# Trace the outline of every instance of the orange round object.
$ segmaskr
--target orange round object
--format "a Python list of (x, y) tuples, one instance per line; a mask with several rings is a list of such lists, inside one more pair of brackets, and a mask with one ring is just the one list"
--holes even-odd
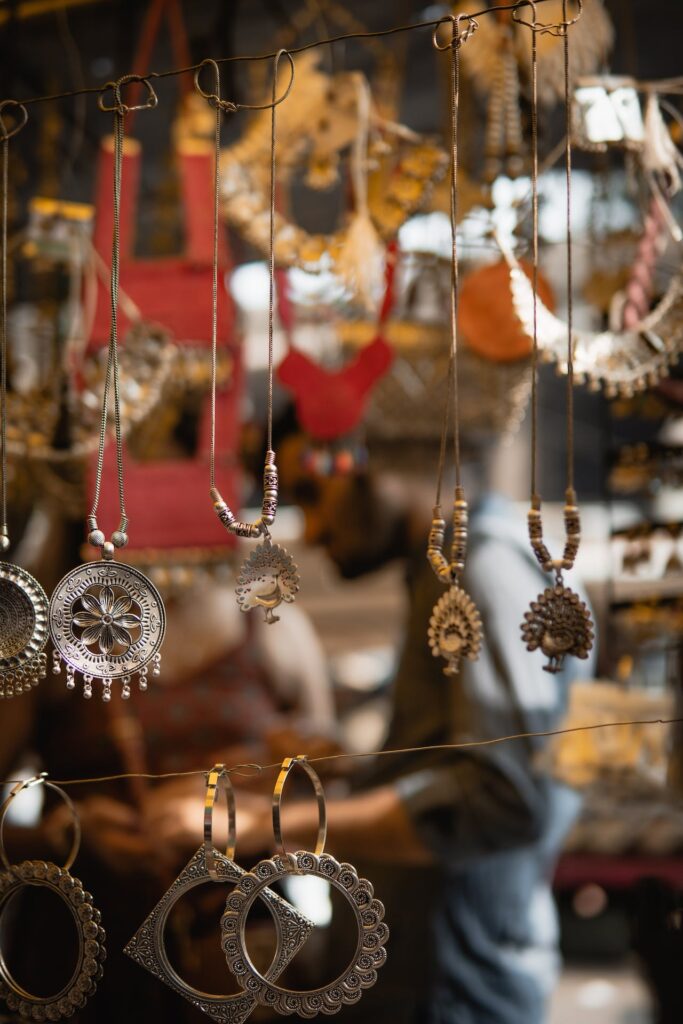
[[(471, 272), (462, 280), (459, 302), (459, 328), (464, 342), (469, 349), (481, 357), (496, 363), (514, 362), (529, 357), (532, 350), (532, 338), (525, 333), (513, 308), (508, 265), (504, 259)], [(538, 297), (549, 310), (554, 310), (554, 294), (548, 281), (539, 272), (538, 281)], [(520, 266), (531, 280), (531, 266), (520, 260)]]

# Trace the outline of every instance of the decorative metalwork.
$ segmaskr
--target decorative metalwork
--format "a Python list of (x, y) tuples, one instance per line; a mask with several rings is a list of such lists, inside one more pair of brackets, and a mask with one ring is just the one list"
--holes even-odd
[(522, 637), (529, 651), (540, 649), (549, 660), (543, 667), (545, 671), (555, 674), (561, 671), (565, 657), (569, 655), (583, 659), (587, 658), (593, 644), (594, 634), (593, 625), (588, 607), (576, 593), (559, 581), (554, 587), (549, 587), (533, 602), (521, 625)]
[(268, 535), (264, 541), (256, 546), (242, 566), (238, 578), (236, 591), (239, 608), (245, 612), (257, 607), (263, 608), (265, 613), (265, 621), (270, 624), (280, 621), (273, 611), (281, 604), (293, 602), (298, 591), (300, 579), (296, 565), (285, 548), (272, 543)]
[[(211, 876), (206, 857), (206, 848), (204, 844), (194, 855), (124, 949), (127, 955), (212, 1019), (227, 1024), (242, 1024), (250, 1015), (258, 1003), (250, 992), (213, 996), (194, 988), (180, 978), (169, 961), (165, 945), (165, 930), (171, 910), (184, 894), (200, 885), (212, 882), (238, 883), (245, 873), (239, 866), (216, 850), (212, 851), (212, 865), (216, 877)], [(305, 943), (313, 928), (313, 924), (279, 896), (267, 889), (261, 894), (272, 915), (276, 933), (276, 951), (267, 978), (274, 980), (278, 978), (287, 965)]]
[(455, 675), (459, 672), (461, 659), (476, 661), (482, 645), (483, 629), (479, 612), (474, 602), (461, 587), (453, 584), (441, 597), (435, 606), (429, 623), (428, 636), (429, 645), (435, 657), (442, 656), (447, 662), (443, 670), (445, 675)]
[(47, 619), (48, 611), (48, 599), (41, 585), (25, 570), (10, 563), (0, 563), (0, 697), (11, 697), (28, 691), (46, 676), (46, 660), (44, 650), (48, 635)]
[[(295, 854), (282, 853), (262, 861), (251, 871), (243, 875), (226, 901), (226, 910), (221, 920), (222, 944), (228, 963), (238, 982), (256, 1001), (283, 1015), (295, 1013), (304, 1018), (311, 1018), (319, 1013), (334, 1014), (345, 1005), (357, 1003), (364, 991), (376, 984), (378, 971), (386, 961), (386, 945), (390, 932), (384, 921), (384, 905), (373, 896), (373, 886), (368, 880), (360, 878), (352, 865), (338, 863), (331, 855), (300, 851)], [(322, 987), (303, 992), (280, 988), (272, 980), (260, 975), (252, 963), (247, 950), (245, 930), (249, 909), (267, 886), (293, 875), (311, 875), (325, 880), (345, 895), (354, 913), (358, 930), (358, 939), (351, 963), (337, 979)]]
[(77, 963), (70, 981), (55, 995), (46, 997), (32, 995), (16, 982), (2, 954), (0, 954), (0, 999), (4, 1000), (9, 1010), (26, 1020), (41, 1021), (55, 1021), (71, 1016), (85, 1005), (89, 997), (94, 993), (103, 973), (102, 964), (106, 957), (105, 941), (106, 935), (101, 925), (101, 914), (93, 905), (93, 897), (84, 889), (81, 881), (57, 865), (40, 861), (28, 861), (21, 864), (11, 866), (0, 874), (0, 916), (13, 897), (24, 887), (31, 886), (47, 888), (64, 901), (72, 915), (76, 928), (78, 939)]
[(165, 633), (165, 612), (161, 596), (148, 578), (137, 569), (125, 564), (105, 560), (82, 564), (68, 573), (58, 585), (51, 599), (49, 609), (49, 628), (55, 651), (53, 669), (57, 674), (61, 670), (60, 661), (66, 665), (67, 687), (75, 688), (75, 672), (81, 672), (84, 682), (84, 696), (91, 697), (93, 680), (98, 677), (102, 683), (102, 698), (110, 700), (112, 680), (122, 680), (122, 697), (130, 696), (131, 675), (138, 672), (140, 689), (146, 689), (148, 666), (152, 664), (152, 675), (159, 675), (160, 656), (159, 652)]

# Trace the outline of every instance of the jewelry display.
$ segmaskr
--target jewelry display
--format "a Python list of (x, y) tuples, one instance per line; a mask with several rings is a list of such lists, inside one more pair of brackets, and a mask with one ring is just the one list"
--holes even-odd
[[(0, 561), (0, 698), (8, 698), (27, 692), (45, 678), (47, 661), (44, 651), (48, 636), (47, 625), (48, 600), (43, 588), (25, 569), (8, 562)], [(7, 368), (8, 355), (7, 334), (7, 253), (9, 140), (26, 125), (28, 118), (26, 108), (14, 101), (6, 100), (0, 104), (0, 125), (2, 153), (2, 218), (0, 241), (0, 270), (2, 293), (0, 304), (0, 516), (0, 554), (7, 552), (10, 546), (7, 506)], [(6, 126), (2, 113), (9, 108), (15, 113), (17, 120), (11, 129)]]
[[(555, 584), (544, 591), (532, 604), (521, 626), (522, 638), (530, 652), (539, 649), (549, 659), (543, 668), (550, 673), (560, 672), (567, 654), (586, 659), (593, 644), (593, 625), (588, 607), (563, 581), (563, 572), (572, 570), (579, 547), (581, 528), (574, 483), (573, 391), (574, 387), (572, 314), (573, 310), (572, 297), (571, 166), (569, 29), (573, 23), (567, 19), (567, 0), (563, 0), (563, 22), (555, 27), (537, 22), (535, 3), (530, 0), (533, 22), (519, 21), (531, 29), (531, 74), (532, 90), (531, 113), (532, 157), (533, 279), (533, 333), (531, 415), (531, 492), (528, 529), (532, 550), (543, 572), (555, 572)], [(560, 33), (564, 42), (566, 138), (565, 147), (567, 206), (567, 292), (568, 296), (567, 361), (567, 482), (565, 494), (564, 520), (566, 540), (562, 557), (554, 560), (543, 540), (541, 499), (537, 484), (538, 372), (537, 302), (539, 258), (538, 201), (538, 121), (537, 76), (538, 64), (537, 35), (549, 31)]]
[[(269, 529), (274, 523), (278, 506), (278, 473), (272, 437), (273, 409), (273, 344), (275, 309), (275, 259), (274, 244), (275, 198), (276, 109), (288, 96), (294, 80), (294, 61), (287, 51), (279, 50), (274, 59), (271, 103), (265, 105), (271, 112), (270, 238), (269, 275), (268, 377), (267, 392), (267, 441), (263, 477), (263, 494), (260, 518), (252, 523), (237, 520), (216, 486), (215, 463), (216, 435), (216, 377), (218, 302), (218, 253), (221, 115), (223, 111), (233, 112), (239, 109), (266, 109), (261, 106), (238, 105), (220, 98), (220, 79), (218, 66), (214, 60), (204, 60), (195, 75), (196, 89), (215, 108), (214, 218), (214, 247), (212, 301), (212, 399), (210, 467), (210, 494), (216, 514), (226, 529), (237, 536), (250, 539), (263, 538), (241, 568), (236, 592), (239, 607), (244, 612), (259, 606), (264, 608), (266, 622), (270, 624), (279, 621), (273, 611), (283, 602), (292, 603), (299, 588), (299, 575), (295, 564), (284, 548), (272, 542)], [(290, 66), (290, 81), (282, 96), (277, 97), (277, 72), (281, 56), (286, 56)], [(204, 92), (199, 83), (200, 72), (207, 65), (213, 70), (215, 85), (213, 93)]]
[[(324, 852), (327, 832), (326, 804), (321, 780), (304, 755), (284, 759), (273, 795), (273, 826), (276, 845), (280, 851), (271, 858), (261, 861), (250, 871), (244, 874), (227, 899), (225, 912), (221, 920), (222, 944), (229, 966), (239, 984), (261, 1004), (283, 1015), (295, 1013), (304, 1018), (337, 1013), (344, 1006), (358, 1002), (364, 990), (376, 984), (378, 971), (386, 961), (385, 945), (390, 934), (384, 919), (384, 906), (374, 895), (372, 883), (359, 877), (353, 865), (339, 862)], [(251, 960), (246, 943), (246, 926), (250, 908), (268, 886), (294, 875), (313, 876), (324, 880), (344, 895), (354, 914), (358, 935), (356, 947), (349, 965), (337, 979), (324, 986), (308, 991), (299, 991), (278, 987), (274, 981), (260, 974)], [(313, 784), (319, 813), (317, 841), (314, 852), (299, 851), (293, 855), (285, 851), (281, 828), (281, 800), (285, 782), (294, 766), (302, 767)]]
[[(231, 781), (224, 765), (218, 764), (208, 773), (204, 818), (204, 840), (202, 844), (123, 950), (127, 955), (212, 1019), (230, 1024), (240, 1024), (248, 1018), (258, 1003), (249, 991), (230, 995), (210, 995), (191, 986), (180, 977), (172, 966), (166, 949), (165, 934), (170, 915), (174, 907), (186, 893), (209, 882), (235, 884), (246, 874), (234, 861), (235, 849), (235, 799)], [(312, 923), (276, 894), (265, 888), (261, 895), (273, 918), (276, 936), (276, 950), (266, 977), (276, 980), (304, 944), (313, 928)], [(225, 853), (219, 851), (213, 843), (213, 811), (219, 788), (224, 790), (228, 812), (228, 839)]]
[[(339, 153), (362, 136), (360, 123), (368, 88), (366, 79), (360, 72), (340, 72), (330, 76), (317, 67), (318, 57), (304, 53), (297, 61), (297, 103), (284, 109), (279, 120), (277, 155), (282, 180), (286, 185), (297, 169), (316, 161), (316, 154), (324, 154), (323, 166), (308, 174), (307, 183), (316, 187), (329, 186), (336, 179)], [(435, 185), (442, 179), (447, 167), (447, 155), (433, 141), (381, 116), (375, 104), (371, 103), (368, 123), (373, 164), (368, 183), (368, 215), (382, 241), (393, 240), (402, 224), (429, 201)], [(269, 247), (268, 189), (268, 152), (264, 145), (266, 117), (256, 118), (239, 140), (221, 153), (221, 206), (224, 216), (254, 245), (266, 252)], [(278, 264), (318, 272), (323, 269), (335, 272), (342, 254), (349, 251), (349, 237), (354, 220), (330, 234), (310, 234), (280, 210), (275, 213), (274, 247)], [(331, 105), (335, 116), (328, 116)]]
[[(0, 952), (0, 997), (11, 1011), (23, 1019), (37, 1021), (54, 1021), (70, 1017), (85, 1005), (94, 992), (103, 973), (102, 965), (106, 957), (105, 941), (107, 936), (101, 925), (101, 914), (93, 905), (93, 897), (83, 889), (82, 882), (69, 873), (80, 848), (81, 832), (78, 815), (72, 802), (64, 791), (42, 776), (16, 784), (0, 809), (0, 856), (4, 869), (0, 875), (0, 918), (14, 896), (27, 886), (47, 889), (59, 897), (67, 906), (76, 928), (78, 949), (76, 965), (70, 979), (57, 994), (49, 996), (37, 996), (30, 993), (15, 980), (4, 957)], [(54, 791), (64, 800), (72, 817), (74, 834), (71, 850), (64, 865), (60, 867), (53, 863), (41, 861), (26, 861), (15, 866), (9, 862), (4, 845), (4, 821), (10, 806), (17, 795), (39, 784)]]
[[(452, 17), (452, 38), (445, 44), (439, 43), (435, 31), (433, 41), (438, 50), (448, 49), (450, 54), (451, 154), (451, 235), (452, 239), (450, 305), (451, 341), (446, 402), (443, 416), (436, 495), (427, 547), (427, 558), (438, 580), (449, 588), (434, 607), (428, 629), (428, 642), (433, 655), (445, 659), (444, 675), (458, 675), (462, 658), (473, 661), (478, 657), (482, 641), (482, 626), (480, 616), (475, 604), (460, 585), (460, 577), (464, 570), (467, 542), (468, 507), (461, 477), (458, 360), (458, 318), (459, 276), (457, 238), (458, 121), (460, 89), (460, 48), (479, 26), (474, 19), (461, 15)], [(453, 533), (449, 560), (444, 553), (446, 523), (442, 516), (441, 495), (445, 465), (447, 441), (452, 403), (453, 408), (455, 488), (452, 518)], [(460, 22), (467, 20), (467, 27), (461, 32)]]
[[(165, 634), (165, 611), (160, 594), (148, 578), (135, 567), (112, 561), (116, 552), (128, 543), (128, 519), (125, 506), (118, 350), (118, 332), (121, 178), (125, 115), (131, 109), (122, 100), (122, 87), (140, 77), (127, 75), (106, 87), (99, 99), (100, 110), (114, 112), (114, 214), (111, 277), (111, 326), (107, 368), (103, 393), (98, 456), (92, 508), (87, 518), (89, 544), (101, 551), (102, 560), (80, 565), (66, 574), (54, 590), (49, 607), (49, 626), (53, 647), (53, 673), (60, 674), (62, 661), (66, 666), (66, 687), (74, 690), (76, 671), (83, 675), (83, 696), (90, 699), (95, 678), (101, 681), (103, 701), (110, 701), (112, 682), (121, 679), (121, 697), (130, 698), (132, 675), (137, 672), (140, 690), (146, 690), (150, 663), (153, 676), (160, 673), (160, 648)], [(108, 541), (99, 527), (97, 518), (104, 463), (110, 390), (112, 383), (120, 522)], [(157, 98), (147, 79), (142, 79), (149, 97), (138, 109), (151, 109), (157, 105)], [(115, 98), (112, 105), (105, 103), (104, 96), (110, 88)]]

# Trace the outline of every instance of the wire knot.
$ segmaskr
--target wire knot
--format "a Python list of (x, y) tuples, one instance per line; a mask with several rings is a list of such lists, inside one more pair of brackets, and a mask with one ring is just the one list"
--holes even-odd
[[(479, 29), (479, 22), (471, 15), (462, 13), (457, 15), (449, 15), (441, 19), (434, 30), (432, 38), (435, 49), (443, 51), (463, 45)], [(451, 26), (452, 32), (450, 38), (444, 43), (439, 43), (439, 32), (442, 27), (447, 24)], [(461, 25), (463, 21), (468, 23), (465, 28), (461, 30)]]
[[(27, 123), (28, 119), (28, 113), (26, 107), (18, 101), (7, 99), (0, 102), (0, 141), (6, 142), (12, 137), (19, 133)], [(3, 113), (7, 107), (13, 107), (18, 115), (17, 120), (13, 127), (8, 128), (5, 123)]]
[[(104, 112), (114, 112), (123, 116), (132, 111), (156, 108), (158, 104), (158, 97), (149, 80), (150, 76), (143, 76), (135, 74), (126, 74), (117, 80), (108, 82), (102, 87), (98, 99), (98, 107)], [(142, 84), (147, 91), (147, 97), (143, 103), (129, 105), (123, 102), (122, 93), (122, 86), (134, 83)], [(105, 95), (111, 90), (113, 94), (114, 102), (110, 104), (105, 101)]]
[[(559, 38), (563, 38), (567, 35), (569, 28), (578, 22), (583, 12), (583, 0), (576, 0), (577, 6), (577, 15), (572, 19), (567, 19), (557, 23), (545, 23), (537, 21), (536, 3), (532, 0), (521, 0), (512, 11), (512, 20), (520, 25), (526, 26), (539, 35), (549, 35)], [(518, 15), (523, 7), (531, 8), (533, 20), (529, 22)]]

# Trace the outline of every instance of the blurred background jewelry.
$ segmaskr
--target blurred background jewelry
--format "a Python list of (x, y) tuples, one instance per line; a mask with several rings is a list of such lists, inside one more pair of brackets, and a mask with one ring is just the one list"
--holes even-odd
[[(433, 655), (443, 657), (446, 662), (444, 675), (457, 675), (461, 659), (476, 660), (482, 644), (482, 626), (478, 609), (459, 583), (465, 564), (467, 540), (468, 506), (462, 482), (460, 450), (460, 424), (458, 374), (458, 313), (459, 281), (457, 229), (458, 122), (460, 90), (460, 48), (478, 28), (478, 22), (465, 15), (449, 18), (452, 35), (446, 44), (438, 42), (438, 28), (434, 34), (434, 45), (437, 50), (448, 49), (450, 61), (451, 141), (450, 205), (452, 250), (451, 254), (450, 325), (451, 340), (446, 401), (443, 415), (436, 495), (428, 541), (427, 557), (439, 581), (448, 587), (433, 609), (428, 628), (428, 639)], [(441, 497), (452, 404), (453, 415), (455, 487), (452, 518), (453, 532), (449, 561), (443, 553), (446, 525), (442, 515)], [(466, 20), (466, 27), (461, 31), (461, 20)]]
[[(106, 957), (105, 941), (106, 935), (101, 925), (101, 914), (93, 905), (93, 897), (83, 889), (82, 882), (69, 873), (79, 851), (81, 839), (81, 830), (77, 811), (66, 793), (43, 775), (18, 783), (12, 790), (0, 809), (0, 859), (4, 868), (0, 876), (0, 923), (4, 911), (18, 892), (29, 886), (47, 889), (59, 897), (66, 905), (72, 916), (76, 928), (78, 948), (76, 964), (70, 980), (59, 992), (51, 996), (37, 996), (30, 993), (15, 980), (4, 957), (0, 952), (0, 999), (4, 1000), (9, 1010), (26, 1020), (53, 1021), (72, 1016), (94, 993), (103, 972), (102, 964)], [(18, 795), (37, 784), (55, 791), (64, 801), (72, 817), (74, 832), (72, 846), (66, 861), (61, 868), (53, 863), (41, 861), (26, 861), (17, 865), (10, 864), (4, 845), (4, 820), (11, 804)]]
[[(263, 538), (242, 566), (238, 577), (237, 598), (240, 609), (245, 612), (256, 607), (263, 607), (266, 623), (278, 622), (274, 610), (283, 602), (293, 602), (299, 587), (299, 577), (296, 565), (284, 547), (272, 543), (269, 529), (274, 523), (278, 506), (278, 473), (272, 435), (273, 415), (273, 347), (275, 304), (275, 252), (274, 247), (275, 195), (276, 107), (289, 96), (294, 79), (294, 61), (286, 50), (280, 49), (274, 59), (271, 103), (263, 105), (240, 105), (221, 99), (219, 67), (211, 58), (203, 61), (195, 75), (195, 87), (215, 109), (214, 216), (214, 247), (212, 297), (212, 401), (210, 467), (210, 492), (215, 512), (225, 528), (237, 536), (247, 538)], [(218, 302), (218, 228), (219, 208), (221, 116), (223, 111), (234, 112), (239, 109), (258, 110), (271, 109), (269, 293), (267, 427), (267, 441), (263, 475), (263, 498), (260, 518), (252, 523), (238, 520), (217, 489), (215, 476), (216, 422), (216, 377)], [(277, 97), (277, 71), (282, 56), (286, 57), (290, 66), (290, 80), (282, 95)], [(206, 93), (200, 85), (201, 70), (208, 65), (214, 75), (214, 92)]]
[[(0, 697), (11, 697), (28, 691), (46, 676), (46, 656), (48, 600), (42, 586), (23, 568), (0, 560)], [(0, 556), (10, 549), (10, 541), (7, 508), (7, 287), (8, 283), (7, 260), (9, 140), (27, 124), (28, 116), (25, 106), (11, 100), (0, 102), (0, 139), (2, 154), (2, 208), (0, 234), (0, 271), (2, 294), (0, 301), (0, 445)], [(14, 124), (8, 128), (3, 115), (8, 108), (15, 114)]]
[[(556, 27), (537, 22), (535, 4), (530, 0), (529, 5), (534, 20), (530, 23), (520, 20), (520, 24), (527, 24), (531, 31), (531, 134), (532, 138), (533, 330), (531, 414), (531, 492), (528, 528), (532, 551), (544, 572), (555, 572), (555, 583), (544, 591), (532, 604), (521, 625), (522, 637), (529, 651), (540, 649), (549, 660), (543, 668), (554, 675), (561, 670), (565, 656), (570, 655), (585, 659), (593, 645), (593, 623), (587, 606), (576, 593), (564, 584), (562, 572), (572, 570), (579, 547), (581, 526), (574, 484), (574, 460), (573, 401), (574, 397), (573, 338), (571, 195), (571, 103), (569, 49), (569, 29), (581, 14), (581, 3), (574, 22), (567, 18), (567, 0), (563, 0), (563, 21)], [(539, 267), (538, 188), (538, 63), (537, 35), (553, 31), (562, 37), (564, 46), (566, 135), (565, 150), (566, 178), (567, 316), (567, 481), (565, 495), (564, 518), (566, 540), (562, 557), (553, 559), (543, 539), (542, 511), (537, 475), (538, 398), (538, 271)]]
[[(343, 1006), (357, 1003), (365, 990), (373, 986), (377, 980), (377, 971), (386, 961), (385, 945), (390, 934), (384, 919), (384, 905), (375, 898), (372, 884), (366, 879), (360, 878), (352, 865), (340, 863), (324, 852), (327, 832), (326, 805), (322, 782), (304, 754), (284, 759), (273, 795), (273, 829), (278, 852), (270, 859), (263, 860), (241, 878), (228, 898), (221, 922), (223, 947), (230, 968), (240, 985), (260, 1003), (284, 1015), (295, 1013), (304, 1018), (336, 1013)], [(302, 991), (281, 988), (258, 972), (249, 955), (246, 942), (246, 926), (250, 908), (266, 887), (292, 875), (309, 875), (325, 880), (345, 896), (354, 914), (358, 933), (357, 944), (349, 966), (337, 979), (317, 989)], [(319, 814), (318, 836), (314, 852), (300, 851), (291, 855), (285, 851), (281, 828), (281, 800), (285, 782), (294, 766), (302, 767), (313, 783)]]
[[(87, 522), (89, 543), (101, 551), (102, 560), (80, 565), (66, 574), (57, 586), (50, 601), (49, 612), (50, 633), (54, 646), (53, 673), (60, 674), (62, 661), (66, 666), (67, 688), (74, 689), (76, 671), (83, 675), (83, 696), (90, 699), (95, 678), (101, 680), (103, 701), (110, 701), (112, 681), (121, 679), (123, 699), (130, 697), (132, 675), (137, 672), (140, 690), (147, 689), (148, 666), (151, 662), (153, 675), (159, 675), (161, 656), (159, 652), (165, 634), (165, 611), (160, 594), (148, 578), (136, 568), (112, 561), (116, 551), (128, 544), (128, 519), (125, 505), (118, 349), (119, 268), (120, 264), (120, 214), (125, 116), (131, 109), (152, 109), (158, 104), (156, 94), (147, 80), (134, 75), (127, 75), (105, 87), (99, 97), (100, 110), (114, 112), (113, 232), (111, 278), (111, 320), (109, 350), (104, 387), (93, 503)], [(104, 463), (110, 391), (112, 387), (120, 517), (118, 527), (107, 541), (97, 519)], [(122, 87), (130, 82), (142, 82), (147, 90), (147, 100), (137, 107), (129, 107), (122, 101)], [(104, 99), (110, 89), (114, 95), (111, 106)]]
[[(199, 886), (211, 882), (234, 885), (246, 872), (234, 862), (236, 836), (235, 797), (230, 777), (223, 764), (214, 766), (208, 774), (204, 818), (204, 840), (202, 844), (123, 950), (127, 955), (212, 1019), (230, 1024), (242, 1024), (256, 1007), (257, 1001), (249, 991), (228, 995), (212, 995), (194, 988), (180, 977), (171, 964), (166, 947), (165, 933), (172, 910), (185, 894)], [(277, 945), (266, 977), (275, 981), (306, 941), (313, 928), (312, 923), (278, 895), (267, 889), (261, 895), (272, 916)], [(225, 853), (218, 851), (213, 840), (213, 814), (216, 798), (221, 788), (225, 794), (228, 813), (228, 836)]]

